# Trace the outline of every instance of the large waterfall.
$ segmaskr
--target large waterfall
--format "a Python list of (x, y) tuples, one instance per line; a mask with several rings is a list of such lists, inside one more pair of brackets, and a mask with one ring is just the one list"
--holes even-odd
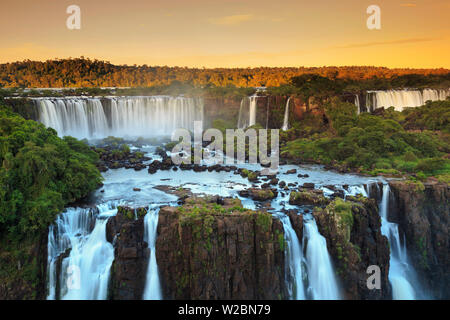
[(237, 127), (242, 129), (255, 125), (256, 123), (257, 102), (258, 96), (254, 95), (255, 96), (245, 97), (245, 98), (241, 100), (240, 111), (239, 110), (238, 122)]
[(39, 115), (38, 120), (48, 127), (54, 128), (60, 136), (70, 135), (78, 138), (97, 139), (109, 136), (128, 137), (146, 137), (160, 135), (171, 135), (175, 129), (184, 128), (193, 131), (194, 121), (203, 121), (203, 100), (199, 98), (171, 97), (166, 96), (150, 96), (146, 97), (124, 97), (90, 98), (79, 97), (75, 98), (39, 98), (34, 100), (37, 105)]
[[(48, 288), (49, 292), (48, 299), (89, 300), (102, 300), (107, 298), (107, 292), (110, 270), (114, 257), (114, 247), (106, 240), (106, 225), (109, 217), (116, 214), (117, 210), (113, 208), (112, 204), (97, 205), (98, 214), (89, 209), (77, 208), (70, 208), (59, 215), (54, 225), (50, 226), (48, 238)], [(61, 255), (67, 255), (59, 263), (60, 267), (58, 269), (58, 261)], [(58, 295), (57, 288), (60, 287)]]
[[(429, 100), (433, 101), (442, 100), (446, 100), (446, 98), (450, 96), (450, 89), (425, 89), (423, 90), (398, 90), (376, 91), (368, 91), (366, 99), (366, 111), (372, 111), (382, 107), (386, 108), (393, 107), (398, 111), (401, 111), (406, 108), (411, 107), (416, 107), (424, 105)], [(359, 105), (359, 98), (358, 103)]]
[(389, 184), (385, 184), (383, 187), (382, 199), (379, 205), (382, 225), (381, 230), (383, 235), (387, 236), (390, 246), (390, 259), (389, 280), (392, 286), (393, 296), (393, 300), (410, 300), (417, 299), (418, 295), (413, 286), (414, 282), (418, 285), (413, 268), (409, 263), (405, 244), (400, 241), (399, 229), (397, 224), (388, 221), (388, 213), (390, 189)]
[(155, 249), (157, 228), (158, 220), (158, 210), (149, 210), (147, 214), (144, 219), (144, 240), (148, 243), (148, 247), (150, 251), (150, 255), (147, 270), (146, 282), (144, 291), (143, 300), (161, 300), (162, 298), (158, 269), (156, 258), (156, 253)]
[(314, 218), (304, 221), (304, 243), (306, 243), (306, 255), (308, 275), (309, 285), (307, 292), (310, 297), (315, 300), (335, 300), (340, 299), (339, 289), (336, 278), (331, 259), (327, 249), (326, 239), (319, 233), (317, 225)]
[(282, 128), (283, 131), (287, 131), (289, 128), (289, 105), (291, 98), (292, 97), (289, 97), (286, 104), (285, 110), (283, 123)]

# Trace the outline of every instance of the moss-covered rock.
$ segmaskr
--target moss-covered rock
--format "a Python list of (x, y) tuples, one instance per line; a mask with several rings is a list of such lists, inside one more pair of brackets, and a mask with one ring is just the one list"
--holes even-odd
[(266, 188), (248, 188), (250, 189), (246, 189), (239, 192), (239, 195), (244, 197), (248, 197), (256, 201), (266, 201), (274, 199), (277, 195), (278, 193), (276, 189)]
[(328, 204), (330, 200), (327, 198), (323, 196), (323, 192), (320, 190), (315, 190), (301, 189), (298, 191), (291, 191), (289, 199), (289, 203), (293, 205), (317, 205), (324, 206)]
[(187, 198), (183, 207), (162, 207), (159, 214), (158, 236), (156, 246), (156, 252), (164, 298), (171, 299), (277, 299), (286, 297), (284, 266), (284, 234), (282, 224), (266, 212), (254, 211), (243, 208), (239, 200), (219, 197), (209, 197), (205, 198)]
[[(358, 197), (347, 197), (347, 201), (337, 198), (324, 208), (315, 208), (313, 214), (316, 220), (320, 232), (327, 240), (327, 247), (343, 285), (346, 299), (391, 299), (391, 288), (388, 280), (389, 260), (389, 248), (387, 238), (381, 234), (381, 222), (375, 200), (360, 196)], [(381, 270), (381, 290), (368, 290), (366, 282), (369, 276), (366, 272), (369, 265), (378, 265)]]

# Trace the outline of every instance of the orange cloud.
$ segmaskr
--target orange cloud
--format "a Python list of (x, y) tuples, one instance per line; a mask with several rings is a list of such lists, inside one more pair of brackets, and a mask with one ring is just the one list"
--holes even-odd
[(418, 5), (411, 3), (403, 3), (399, 5), (402, 7), (415, 7)]

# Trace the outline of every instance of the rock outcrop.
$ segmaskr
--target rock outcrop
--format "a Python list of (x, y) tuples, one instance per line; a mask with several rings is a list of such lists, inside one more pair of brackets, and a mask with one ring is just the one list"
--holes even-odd
[(215, 197), (216, 198), (187, 198), (183, 207), (162, 207), (159, 213), (158, 236), (156, 244), (156, 252), (164, 298), (170, 299), (286, 299), (284, 253), (284, 234), (282, 224), (267, 213), (243, 209), (238, 199), (223, 199)]
[(274, 199), (277, 196), (278, 192), (275, 188), (272, 189), (268, 188), (262, 189), (264, 188), (250, 188), (248, 189), (240, 190), (239, 195), (243, 197), (248, 197), (256, 201), (266, 201)]
[(115, 300), (141, 300), (143, 295), (145, 284), (149, 253), (147, 248), (147, 244), (144, 240), (144, 217), (148, 210), (141, 208), (136, 209), (127, 207), (118, 207), (118, 211), (116, 216), (110, 218), (107, 223), (106, 232), (107, 240), (113, 244), (115, 251), (115, 258), (111, 268), (108, 298)]
[(289, 202), (292, 205), (317, 205), (324, 206), (328, 204), (330, 200), (323, 195), (323, 191), (318, 189), (310, 189), (300, 188), (299, 191), (293, 191), (290, 193)]
[(390, 181), (392, 194), (390, 207), (392, 208), (392, 219), (399, 224), (400, 230), (404, 232), (409, 256), (426, 290), (430, 292), (433, 297), (439, 299), (450, 299), (450, 274), (449, 235), (450, 209), (449, 201), (450, 197), (450, 188), (448, 184), (429, 179), (425, 184), (416, 184), (403, 181)]
[[(347, 201), (337, 198), (325, 208), (315, 208), (313, 214), (315, 218), (320, 232), (327, 240), (327, 246), (344, 290), (346, 299), (391, 299), (391, 289), (388, 278), (390, 252), (387, 238), (381, 234), (381, 222), (378, 212), (378, 208), (375, 200), (362, 197), (347, 197)], [(381, 271), (381, 289), (367, 289), (367, 279), (371, 275), (367, 273), (367, 268), (372, 265), (377, 265)]]

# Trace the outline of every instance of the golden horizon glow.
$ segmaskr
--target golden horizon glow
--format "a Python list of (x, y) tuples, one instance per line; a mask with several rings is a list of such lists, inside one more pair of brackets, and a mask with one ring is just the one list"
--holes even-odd
[[(450, 2), (446, 0), (353, 0), (327, 1), (281, 0), (277, 1), (259, 0), (130, 0), (125, 2), (117, 0), (104, 1), (72, 0), (2, 0), (0, 7), (0, 63), (26, 60), (42, 60), (85, 56), (89, 58), (109, 61), (115, 64), (137, 64), (197, 67), (251, 67), (346, 66), (363, 65), (405, 68), (450, 68)], [(70, 30), (66, 28), (66, 8), (73, 3), (81, 7), (81, 30)], [(367, 30), (367, 7), (375, 3), (381, 7), (381, 30)]]

